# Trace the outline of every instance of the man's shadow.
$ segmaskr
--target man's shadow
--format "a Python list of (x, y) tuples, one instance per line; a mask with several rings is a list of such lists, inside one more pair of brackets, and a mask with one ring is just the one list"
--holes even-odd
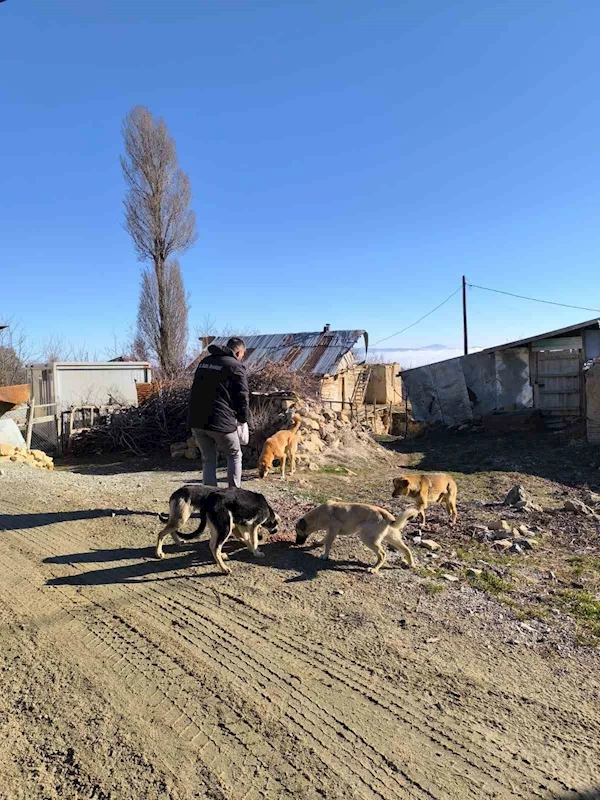
[(0, 531), (10, 531), (24, 529), (30, 529), (60, 523), (93, 519), (105, 517), (109, 518), (114, 516), (127, 517), (136, 515), (143, 516), (157, 517), (156, 512), (119, 509), (105, 509), (98, 509), (77, 510), (61, 512), (46, 512), (11, 514), (0, 514)]

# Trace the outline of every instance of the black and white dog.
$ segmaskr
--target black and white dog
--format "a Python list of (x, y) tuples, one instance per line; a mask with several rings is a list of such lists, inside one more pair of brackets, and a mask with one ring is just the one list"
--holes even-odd
[[(244, 543), (257, 559), (265, 556), (258, 548), (259, 528), (262, 527), (272, 534), (276, 533), (279, 519), (262, 494), (240, 489), (218, 489), (201, 485), (197, 486), (186, 485), (180, 488), (171, 495), (169, 503), (169, 514), (160, 514), (160, 519), (167, 522), (166, 526), (159, 532), (156, 549), (156, 558), (163, 558), (163, 541), (170, 534), (177, 545), (181, 545), (183, 540), (193, 539), (202, 534), (208, 521), (210, 529), (210, 550), (217, 564), (223, 573), (230, 574), (231, 570), (224, 563), (228, 555), (222, 552), (223, 545), (232, 534), (240, 541)], [(189, 534), (180, 533), (178, 528), (186, 523), (194, 510), (200, 512), (200, 522), (197, 530)]]

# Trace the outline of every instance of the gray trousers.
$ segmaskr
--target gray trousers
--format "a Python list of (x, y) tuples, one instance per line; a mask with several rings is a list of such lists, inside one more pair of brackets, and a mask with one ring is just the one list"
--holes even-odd
[(217, 451), (223, 452), (227, 457), (227, 475), (229, 488), (241, 488), (242, 460), (242, 453), (237, 430), (230, 433), (225, 433), (194, 428), (192, 434), (201, 452), (203, 465), (203, 484), (209, 486), (217, 486)]

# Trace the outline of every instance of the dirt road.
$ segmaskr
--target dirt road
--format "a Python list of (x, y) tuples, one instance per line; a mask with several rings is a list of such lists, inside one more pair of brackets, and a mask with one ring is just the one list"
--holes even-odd
[[(0, 798), (220, 798), (227, 800), (338, 798), (441, 800), (574, 797), (570, 790), (592, 790), (599, 780), (600, 713), (596, 654), (587, 648), (563, 658), (546, 654), (536, 636), (521, 632), (514, 643), (507, 643), (508, 620), (496, 632), (487, 625), (492, 603), (469, 588), (437, 597), (423, 591), (422, 579), (396, 565), (377, 578), (363, 572), (369, 556), (355, 541), (336, 544), (335, 562), (326, 569), (313, 550), (296, 550), (284, 542), (265, 543), (266, 560), (257, 563), (242, 550), (233, 555), (231, 577), (216, 574), (205, 540), (179, 553), (169, 546), (163, 563), (150, 557), (158, 525), (154, 515), (185, 475), (157, 472), (97, 476), (39, 472), (15, 466), (0, 477), (0, 753)], [(302, 509), (302, 502), (271, 483), (268, 493), (287, 522)]]

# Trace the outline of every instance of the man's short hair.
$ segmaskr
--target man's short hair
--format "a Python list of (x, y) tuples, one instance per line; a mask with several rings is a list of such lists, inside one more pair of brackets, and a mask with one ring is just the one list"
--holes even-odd
[(235, 353), (237, 351), (241, 349), (245, 350), (246, 346), (244, 340), (238, 337), (231, 337), (227, 342), (227, 347)]

